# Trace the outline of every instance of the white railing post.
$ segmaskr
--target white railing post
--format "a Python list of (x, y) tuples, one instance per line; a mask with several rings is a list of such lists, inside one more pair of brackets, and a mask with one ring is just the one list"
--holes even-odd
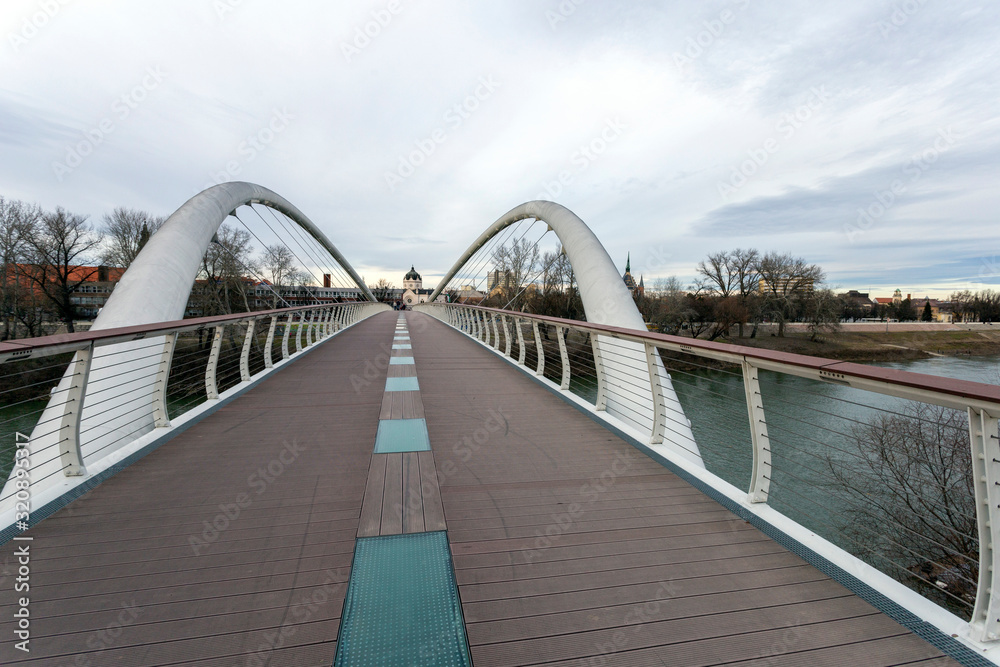
[(480, 313), (477, 311), (472, 311), (473, 325), (473, 334), (476, 339), (480, 341), (483, 337), (481, 327)]
[(484, 341), (487, 346), (491, 346), (490, 324), (489, 319), (492, 319), (488, 313), (482, 313), (483, 321), (482, 323), (484, 332)]
[(497, 325), (497, 316), (491, 313), (489, 315), (490, 323), (492, 331), (493, 339), (492, 345), (491, 345), (494, 349), (499, 350), (499, 344), (500, 344)]
[(662, 388), (662, 382), (660, 376), (660, 365), (656, 347), (647, 342), (644, 345), (654, 410), (652, 428), (650, 436), (650, 444), (662, 443), (664, 434), (665, 426), (664, 398)]
[(249, 356), (252, 346), (256, 320), (251, 318), (247, 323), (247, 327), (240, 358), (240, 373), (242, 382), (249, 382), (251, 378), (249, 367)]
[(556, 334), (558, 339), (561, 361), (562, 373), (560, 389), (564, 390), (568, 390), (570, 385), (571, 372), (567, 346), (565, 336), (569, 329), (564, 327), (556, 326)]
[(506, 315), (501, 315), (501, 324), (504, 334), (505, 348), (504, 353), (506, 357), (510, 357), (512, 345), (511, 340), (511, 336)]
[(772, 466), (770, 446), (757, 368), (745, 359), (742, 364), (742, 369), (753, 447), (753, 460), (751, 482), (748, 496), (751, 503), (767, 503)]
[(272, 315), (265, 345), (264, 356), (265, 354), (265, 368), (269, 369), (273, 367), (273, 362), (272, 355), (274, 338), (278, 319), (278, 315)]
[(521, 319), (517, 317), (513, 317), (513, 324), (516, 329), (519, 348), (518, 364), (523, 366), (525, 364), (526, 352), (526, 348), (522, 328), (522, 323)]
[(305, 311), (300, 311), (296, 331), (296, 353), (302, 352), (303, 347), (303, 333), (306, 316)]
[(152, 402), (154, 422), (154, 427), (165, 428), (170, 426), (169, 415), (167, 403), (167, 392), (172, 359), (176, 346), (178, 332), (166, 335), (157, 370), (153, 388)]
[(284, 325), (282, 343), (282, 360), (288, 359), (290, 355), (290, 341), (291, 325), (294, 318), (294, 313), (288, 313), (286, 321)]
[(225, 325), (219, 325), (214, 328), (215, 332), (208, 362), (206, 369), (205, 379), (207, 399), (217, 399), (219, 396), (217, 385), (217, 371)]
[(311, 346), (314, 342), (313, 336), (315, 321), (315, 311), (309, 311), (307, 315), (305, 312), (303, 315), (304, 319), (308, 315), (308, 323), (306, 326), (306, 347)]
[(67, 394), (60, 426), (60, 453), (64, 476), (82, 476), (86, 474), (80, 444), (80, 424), (94, 349), (93, 342), (87, 348), (76, 351), (73, 366), (73, 374)]
[(536, 345), (537, 356), (536, 373), (537, 376), (543, 376), (544, 372), (544, 350), (539, 331), (539, 326), (537, 321), (533, 321), (532, 324), (533, 330), (533, 334)]
[(979, 574), (976, 600), (970, 624), (972, 637), (979, 641), (988, 642), (1000, 639), (1000, 443), (998, 439), (998, 418), (982, 410), (970, 407), (968, 411), (972, 452), (972, 461), (979, 543)]
[(598, 343), (598, 337), (596, 333), (591, 333), (590, 335), (595, 365), (595, 370), (597, 381), (597, 393), (595, 401), (595, 409), (599, 411), (605, 411), (607, 406), (606, 385), (606, 374), (603, 356)]
[(332, 333), (332, 328), (333, 308), (327, 308), (324, 314), (324, 338), (329, 337)]

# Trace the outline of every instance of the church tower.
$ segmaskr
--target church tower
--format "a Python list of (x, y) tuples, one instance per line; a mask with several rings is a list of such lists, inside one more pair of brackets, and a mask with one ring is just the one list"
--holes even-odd
[(410, 271), (405, 274), (403, 284), (404, 290), (407, 289), (417, 290), (422, 289), (422, 278), (420, 274), (415, 271), (414, 265), (411, 265)]
[(623, 276), (623, 280), (626, 286), (630, 292), (634, 292), (637, 288), (636, 282), (632, 276), (630, 270), (630, 252), (627, 257), (625, 272)]

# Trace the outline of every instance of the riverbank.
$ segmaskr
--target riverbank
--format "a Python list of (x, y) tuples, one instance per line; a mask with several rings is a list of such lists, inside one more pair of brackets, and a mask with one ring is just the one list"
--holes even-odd
[(860, 330), (855, 326), (847, 325), (840, 331), (821, 334), (816, 342), (809, 340), (810, 334), (795, 327), (787, 331), (785, 337), (777, 337), (770, 328), (761, 328), (756, 338), (720, 338), (716, 341), (771, 350), (863, 363), (923, 359), (939, 356), (966, 357), (976, 355), (1000, 355), (1000, 326), (978, 325), (971, 329), (950, 325), (948, 329), (941, 328), (931, 329), (929, 324), (922, 330), (900, 330), (906, 323), (899, 323), (899, 329), (891, 325), (887, 333), (884, 324), (866, 327)]

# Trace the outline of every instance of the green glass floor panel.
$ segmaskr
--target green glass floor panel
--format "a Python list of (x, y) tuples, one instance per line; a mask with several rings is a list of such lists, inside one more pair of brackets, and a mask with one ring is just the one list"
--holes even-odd
[(430, 450), (429, 436), (425, 419), (385, 419), (379, 421), (375, 444), (374, 453), (398, 453)]
[(390, 357), (390, 365), (415, 365), (414, 357)]
[(391, 349), (412, 349), (412, 346), (409, 344), (393, 344)]
[(471, 661), (446, 531), (358, 539), (343, 612), (334, 667), (410, 667), (415, 666), (468, 667)]
[(385, 389), (386, 392), (397, 391), (419, 391), (419, 386), (417, 378), (412, 376), (410, 377), (387, 377)]

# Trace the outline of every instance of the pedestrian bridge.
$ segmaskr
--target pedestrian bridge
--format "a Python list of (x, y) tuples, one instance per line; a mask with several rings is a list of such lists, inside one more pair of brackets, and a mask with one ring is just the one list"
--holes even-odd
[[(35, 665), (843, 665), (993, 665), (992, 548), (982, 558), (968, 617), (942, 594), (962, 588), (942, 574), (916, 571), (942, 593), (903, 583), (796, 522), (768, 503), (781, 461), (767, 428), (759, 371), (967, 412), (974, 460), (980, 544), (990, 544), (995, 491), (997, 387), (653, 334), (634, 328), (566, 320), (438, 302), (400, 313), (375, 302), (311, 306), (190, 320), (156, 320), (0, 345), (5, 370), (27, 388), (46, 363), (69, 365), (28, 438), (19, 437), (8, 482), (0, 499), (3, 573), (0, 663)], [(746, 447), (749, 483), (742, 490), (723, 480), (685, 415), (678, 358), (736, 364), (749, 431), (732, 433), (733, 448)], [(203, 396), (179, 411), (166, 390), (187, 375), (204, 382)], [(816, 488), (817, 503), (828, 503), (828, 489)], [(824, 438), (818, 430), (803, 429), (800, 437)], [(193, 344), (207, 329), (211, 345)]]

